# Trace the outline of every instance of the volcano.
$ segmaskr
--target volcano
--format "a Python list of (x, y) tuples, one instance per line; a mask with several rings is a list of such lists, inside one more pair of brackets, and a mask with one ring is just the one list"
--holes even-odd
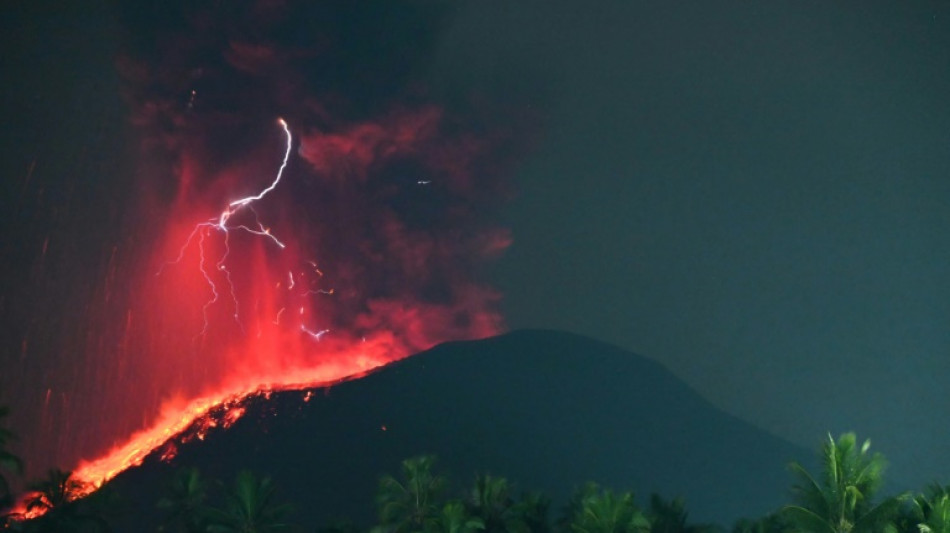
[(375, 521), (374, 496), (379, 476), (397, 472), (402, 459), (421, 454), (437, 454), (439, 468), (459, 489), (469, 486), (477, 472), (505, 476), (520, 490), (540, 490), (552, 497), (555, 516), (574, 488), (589, 480), (620, 490), (632, 490), (643, 505), (651, 492), (685, 497), (691, 520), (729, 524), (742, 516), (759, 516), (776, 509), (784, 500), (790, 480), (784, 468), (790, 460), (808, 460), (813, 454), (715, 408), (660, 364), (612, 346), (565, 332), (526, 330), (477, 341), (448, 343), (385, 367), (365, 377), (312, 391), (284, 392), (253, 397), (244, 405), (245, 415), (227, 430), (211, 431), (185, 443), (180, 436), (164, 449), (175, 449), (174, 459), (162, 461), (158, 450), (140, 466), (125, 472), (111, 482), (128, 506), (117, 523), (119, 531), (141, 530), (144, 521), (158, 521), (155, 503), (174, 469), (194, 465), (207, 477), (230, 481), (241, 468), (272, 476), (284, 498), (296, 506), (294, 521), (312, 528), (344, 519), (366, 526)]

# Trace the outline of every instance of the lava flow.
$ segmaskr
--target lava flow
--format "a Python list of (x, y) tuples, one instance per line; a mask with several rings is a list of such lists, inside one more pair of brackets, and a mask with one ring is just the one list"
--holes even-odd
[[(277, 372), (230, 379), (213, 392), (184, 402), (179, 401), (167, 404), (158, 420), (151, 426), (136, 433), (125, 443), (114, 448), (98, 459), (80, 464), (72, 476), (85, 489), (74, 496), (81, 496), (99, 486), (129, 467), (140, 464), (145, 457), (202, 418), (214, 423), (210, 416), (213, 410), (227, 409), (229, 414), (225, 419), (225, 426), (233, 423), (244, 412), (238, 405), (249, 396), (271, 391), (306, 388), (324, 385), (362, 374), (390, 360), (393, 354), (380, 358), (379, 353), (389, 352), (377, 343), (364, 343), (350, 353), (322, 353), (320, 363), (308, 367), (282, 368)], [(261, 200), (279, 184), (291, 153), (293, 138), (286, 121), (278, 119), (286, 137), (286, 147), (281, 165), (270, 185), (256, 194), (229, 202), (219, 215), (197, 224), (185, 240), (175, 260), (165, 264), (158, 274), (181, 263), (192, 246), (198, 248), (198, 269), (207, 283), (210, 297), (202, 307), (203, 325), (199, 337), (207, 335), (209, 326), (208, 311), (221, 300), (222, 294), (229, 294), (235, 322), (241, 325), (240, 306), (228, 262), (232, 254), (230, 246), (230, 231), (236, 230), (267, 239), (281, 249), (287, 248), (254, 214), (254, 226), (233, 222), (245, 211), (253, 211), (252, 204)], [(215, 257), (211, 257), (209, 238), (219, 233), (221, 252)], [(302, 320), (298, 328), (317, 342), (328, 330), (312, 332)], [(288, 271), (287, 291), (293, 291), (296, 284), (293, 271)], [(314, 290), (307, 286), (305, 297), (312, 293), (330, 295), (332, 290), (320, 289)], [(280, 325), (279, 318), (285, 308), (275, 314), (274, 325)], [(302, 305), (296, 314), (301, 318), (307, 313)], [(216, 273), (223, 275), (223, 287), (215, 278)], [(263, 332), (259, 330), (256, 338), (262, 338)], [(310, 263), (316, 273), (316, 263)]]
[[(289, 374), (262, 377), (262, 382), (233, 383), (225, 386), (216, 394), (194, 399), (185, 404), (169, 405), (153, 425), (132, 435), (125, 444), (112, 449), (104, 456), (92, 461), (81, 463), (73, 474), (79, 488), (71, 497), (81, 497), (91, 492), (126, 469), (140, 464), (148, 456), (177, 436), (199, 423), (203, 430), (217, 426), (226, 428), (238, 420), (244, 411), (241, 405), (248, 397), (278, 391), (304, 389), (330, 385), (337, 382), (362, 376), (371, 370), (388, 362), (359, 356), (354, 357), (352, 365), (331, 365), (297, 370)], [(218, 409), (227, 413), (219, 420), (211, 414)], [(170, 460), (174, 454), (163, 454), (162, 460)], [(205, 433), (199, 432), (198, 437), (203, 438)]]
[[(50, 467), (71, 471), (87, 492), (147, 458), (169, 451), (163, 444), (184, 432), (234, 423), (246, 398), (274, 391), (311, 389), (364, 375), (374, 369), (448, 341), (482, 338), (503, 331), (498, 292), (485, 284), (484, 264), (504, 251), (512, 239), (492, 218), (510, 193), (505, 174), (531, 141), (532, 107), (492, 92), (451, 90), (426, 75), (451, 10), (433, 3), (407, 9), (380, 0), (373, 9), (347, 2), (250, 2), (166, 2), (116, 6), (124, 35), (116, 61), (120, 94), (128, 107), (128, 153), (103, 153), (100, 157), (130, 161), (106, 173), (95, 157), (41, 196), (57, 230), (39, 240), (40, 259), (22, 300), (26, 329), (15, 368), (21, 380), (5, 376), (18, 403), (10, 421), (21, 437), (26, 480), (41, 478)], [(56, 204), (73, 190), (88, 190), (89, 202)], [(102, 217), (82, 216), (95, 208)]]
[[(375, 368), (447, 340), (488, 336), (500, 331), (500, 318), (489, 308), (495, 300), (494, 292), (449, 277), (447, 262), (458, 261), (458, 242), (449, 243), (425, 230), (412, 228), (391, 209), (350, 199), (344, 208), (364, 210), (358, 220), (348, 217), (348, 228), (329, 218), (324, 224), (337, 230), (311, 233), (316, 224), (299, 225), (306, 212), (284, 184), (286, 170), (298, 176), (308, 174), (295, 167), (291, 157), (294, 140), (288, 124), (280, 119), (285, 136), (282, 164), (266, 188), (227, 202), (223, 210), (189, 227), (185, 221), (195, 209), (193, 194), (180, 194), (171, 209), (171, 223), (156, 254), (172, 252), (140, 294), (148, 303), (142, 328), (130, 317), (125, 344), (150, 347), (151, 356), (141, 359), (142, 370), (152, 377), (143, 387), (165, 386), (161, 415), (96, 459), (81, 462), (73, 473), (87, 492), (141, 461), (169, 440), (195, 424), (232, 424), (242, 412), (240, 405), (247, 397), (264, 392), (313, 388), (363, 375)], [(440, 113), (425, 108), (415, 115), (401, 115), (385, 127), (358, 125), (346, 132), (333, 135), (315, 134), (304, 138), (298, 151), (317, 170), (335, 178), (326, 165), (333, 152), (353, 162), (354, 143), (377, 143), (371, 157), (381, 161), (435, 140)], [(230, 169), (212, 181), (215, 195), (220, 188), (244, 189), (233, 178), (247, 174)], [(478, 239), (478, 253), (504, 248), (506, 241), (503, 233), (497, 240)], [(321, 261), (313, 250), (339, 250), (333, 261)], [(357, 192), (366, 192), (369, 176), (351, 182)], [(194, 168), (183, 168), (181, 179), (187, 192)], [(437, 284), (443, 294), (427, 298), (419, 295)], [(214, 422), (211, 412), (230, 412), (221, 422)], [(406, 186), (427, 194), (414, 179)], [(385, 239), (368, 240), (366, 233), (383, 234)], [(345, 216), (344, 212), (330, 210), (322, 215)], [(344, 243), (343, 235), (355, 239), (356, 246)], [(329, 202), (310, 203), (328, 209)], [(272, 230), (268, 217), (277, 218)], [(337, 195), (341, 186), (331, 182)], [(367, 130), (376, 136), (367, 140)]]

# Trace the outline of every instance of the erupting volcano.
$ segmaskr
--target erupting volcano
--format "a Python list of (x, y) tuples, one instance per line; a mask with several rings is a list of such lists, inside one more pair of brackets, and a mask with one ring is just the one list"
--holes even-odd
[[(107, 481), (195, 423), (227, 425), (242, 415), (241, 402), (250, 395), (323, 386), (349, 379), (445, 341), (485, 337), (502, 331), (496, 292), (479, 281), (480, 262), (498, 254), (511, 242), (507, 232), (486, 221), (493, 205), (507, 195), (499, 177), (516, 151), (513, 132), (488, 118), (486, 103), (449, 106), (437, 102), (401, 68), (376, 73), (376, 64), (349, 64), (334, 56), (358, 39), (386, 41), (379, 28), (331, 30), (310, 43), (309, 26), (343, 21), (360, 13), (340, 2), (318, 6), (250, 4), (240, 9), (215, 5), (183, 10), (154, 6), (145, 31), (117, 59), (133, 123), (142, 141), (136, 187), (138, 197), (127, 202), (121, 241), (114, 246), (98, 300), (87, 305), (85, 349), (68, 363), (79, 367), (67, 390), (48, 387), (37, 423), (42, 432), (59, 425), (58, 438), (40, 439), (27, 427), (28, 461), (35, 467), (55, 464), (69, 470), (90, 489)], [(410, 62), (405, 50), (395, 50), (392, 65)], [(396, 25), (385, 31), (418, 32)], [(134, 33), (137, 13), (127, 22)], [(425, 41), (421, 33), (406, 42)]]
[[(218, 357), (224, 370), (204, 389), (194, 388), (198, 396), (164, 405), (161, 417), (150, 427), (143, 429), (99, 459), (81, 463), (74, 476), (88, 487), (95, 487), (137, 462), (215, 408), (230, 408), (226, 420), (232, 423), (242, 410), (237, 406), (246, 396), (266, 391), (315, 387), (352, 377), (435, 344), (446, 331), (455, 336), (486, 336), (498, 331), (498, 319), (488, 313), (462, 318), (463, 324), (448, 324), (438, 316), (455, 313), (457, 321), (459, 310), (427, 308), (408, 302), (375, 302), (376, 309), (359, 311), (349, 327), (343, 323), (339, 334), (326, 327), (333, 321), (335, 289), (324, 286), (325, 276), (315, 259), (302, 259), (300, 246), (289, 247), (262, 222), (257, 205), (279, 185), (291, 154), (294, 140), (286, 121), (278, 119), (286, 137), (283, 159), (271, 183), (259, 192), (229, 202), (219, 214), (193, 226), (174, 260), (164, 263), (156, 276), (170, 276), (170, 285), (150, 299), (152, 312), (162, 310), (170, 316), (183, 315), (197, 323), (194, 311), (201, 308), (200, 330), (192, 337), (196, 347), (178, 346), (179, 351), (194, 353), (198, 358)], [(173, 220), (189, 220), (186, 206), (173, 206)], [(168, 233), (168, 241), (174, 243), (178, 231)], [(206, 285), (204, 292), (194, 285), (203, 279)], [(199, 305), (194, 299), (203, 295), (208, 299)], [(175, 276), (176, 267), (191, 270)], [(177, 297), (177, 289), (187, 293), (184, 299)], [(264, 247), (276, 248), (271, 258)], [(187, 331), (188, 321), (176, 325)], [(414, 266), (421, 271), (426, 266), (420, 262)], [(419, 259), (429, 259), (424, 252)]]

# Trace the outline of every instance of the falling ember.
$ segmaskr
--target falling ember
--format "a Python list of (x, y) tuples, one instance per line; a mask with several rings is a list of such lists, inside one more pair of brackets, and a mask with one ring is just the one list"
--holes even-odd
[[(80, 463), (73, 475), (87, 487), (98, 487), (122, 471), (141, 462), (171, 438), (198, 424), (192, 436), (202, 441), (210, 428), (231, 425), (243, 414), (242, 402), (250, 396), (274, 391), (306, 389), (329, 384), (365, 374), (375, 368), (452, 337), (440, 338), (441, 331), (425, 334), (427, 314), (442, 313), (444, 306), (418, 306), (410, 301), (389, 309), (392, 304), (379, 302), (380, 310), (356, 314), (352, 326), (359, 327), (359, 335), (332, 333), (326, 313), (317, 304), (335, 291), (320, 287), (324, 274), (309, 262), (316, 276), (295, 278), (285, 262), (298, 262), (292, 255), (297, 247), (288, 247), (263, 224), (253, 205), (264, 200), (282, 181), (294, 140), (286, 121), (280, 120), (286, 142), (282, 161), (274, 179), (262, 191), (228, 203), (222, 213), (199, 223), (186, 235), (173, 260), (163, 264), (158, 274), (160, 278), (176, 276), (204, 280), (206, 287), (202, 292), (191, 281), (181, 288), (190, 295), (205, 292), (207, 299), (190, 307), (200, 309), (202, 325), (194, 342), (201, 345), (210, 344), (215, 350), (199, 346), (197, 356), (203, 358), (221, 357), (222, 379), (214, 388), (191, 399), (166, 402), (159, 419), (98, 459)], [(491, 315), (463, 327), (469, 335), (487, 335), (497, 332), (497, 320)], [(407, 323), (395, 325), (408, 331), (393, 331), (377, 316), (388, 314)], [(169, 314), (189, 314), (187, 302), (172, 299)], [(286, 272), (287, 284), (283, 286), (266, 281), (279, 272)], [(288, 305), (297, 305), (293, 319), (280, 320)], [(241, 309), (247, 309), (252, 336), (247, 335)], [(236, 231), (255, 238), (240, 242), (231, 235)], [(275, 257), (265, 258), (268, 245), (278, 248)], [(228, 414), (220, 420), (209, 413), (224, 409)], [(162, 306), (162, 299), (156, 295), (153, 305)], [(434, 320), (439, 330), (452, 330)], [(249, 214), (254, 225), (240, 219)], [(268, 269), (267, 259), (278, 265)], [(216, 348), (227, 347), (222, 355)]]
[[(128, 468), (141, 464), (145, 458), (187, 430), (192, 428), (193, 434), (182, 437), (182, 443), (194, 439), (203, 440), (209, 430), (216, 427), (227, 428), (234, 424), (244, 413), (243, 403), (250, 397), (283, 390), (298, 390), (319, 386), (326, 386), (344, 379), (359, 377), (386, 362), (357, 358), (353, 367), (330, 366), (300, 371), (293, 375), (274, 376), (274, 380), (290, 380), (284, 383), (266, 382), (242, 387), (234, 383), (235, 391), (227, 395), (197, 398), (183, 405), (170, 405), (155, 424), (131, 436), (126, 443), (114, 448), (104, 456), (94, 460), (81, 463), (73, 473), (74, 478), (82, 483), (84, 489), (75, 493), (72, 497), (82, 497)], [(176, 452), (166, 450), (162, 454), (162, 460), (171, 460)], [(220, 419), (212, 415), (213, 411), (224, 410)], [(309, 401), (313, 394), (308, 391), (305, 401)]]
[[(206, 221), (197, 224), (185, 240), (175, 260), (165, 264), (157, 274), (161, 274), (166, 266), (178, 264), (182, 261), (187, 250), (197, 235), (197, 243), (200, 259), (198, 267), (209, 288), (212, 295), (202, 308), (204, 323), (201, 335), (206, 333), (208, 326), (207, 315), (208, 309), (218, 301), (221, 295), (219, 288), (208, 269), (208, 258), (206, 253), (205, 242), (212, 230), (219, 232), (224, 236), (222, 250), (219, 257), (214, 264), (215, 270), (224, 274), (224, 280), (233, 304), (233, 317), (240, 323), (239, 305), (230, 271), (227, 266), (227, 260), (231, 253), (230, 244), (230, 233), (232, 229), (239, 230), (269, 239), (282, 249), (286, 247), (284, 243), (270, 233), (270, 229), (266, 227), (255, 217), (255, 229), (244, 224), (228, 225), (231, 218), (250, 208), (251, 204), (262, 199), (276, 187), (280, 182), (289, 159), (293, 143), (293, 137), (286, 122), (282, 118), (277, 120), (286, 135), (286, 147), (282, 162), (271, 184), (257, 194), (230, 202), (220, 214)], [(294, 288), (292, 273), (290, 289)]]
[[(298, 389), (310, 401), (313, 389), (361, 376), (377, 368), (446, 341), (486, 337), (502, 331), (498, 293), (481, 282), (481, 265), (505, 249), (511, 237), (489, 220), (495, 206), (508, 197), (503, 173), (520, 151), (522, 133), (506, 110), (494, 114), (480, 99), (451, 99), (453, 108), (430, 100), (412, 77), (425, 59), (426, 29), (438, 30), (441, 14), (422, 6), (410, 15), (384, 1), (377, 7), (414, 19), (380, 28), (347, 2), (293, 2), (191, 3), (166, 11), (164, 2), (128, 10), (130, 49), (120, 53), (119, 71), (142, 156), (134, 176), (104, 176), (116, 182), (133, 177), (132, 187), (101, 187), (126, 214), (106, 247), (107, 267), (82, 283), (100, 282), (90, 296), (67, 301), (61, 315), (48, 321), (49, 342), (23, 338), (23, 360), (41, 351), (49, 363), (40, 382), (22, 388), (37, 391), (18, 426), (31, 478), (54, 465), (70, 471), (87, 487), (96, 487), (153, 453), (168, 460), (177, 453), (171, 437), (197, 439), (240, 418), (247, 398)], [(36, 251), (64, 260), (55, 235), (37, 240)], [(392, 42), (423, 43), (415, 55), (390, 47)], [(353, 56), (348, 48), (373, 51), (364, 58)], [(58, 327), (71, 328), (60, 339)]]

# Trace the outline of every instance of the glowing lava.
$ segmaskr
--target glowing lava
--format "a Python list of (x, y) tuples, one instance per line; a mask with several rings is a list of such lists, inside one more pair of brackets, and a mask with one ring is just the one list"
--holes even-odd
[[(364, 237), (358, 246), (338, 245), (351, 254), (326, 265), (314, 259), (313, 251), (335, 247), (303, 244), (355, 233), (346, 227), (314, 239), (294, 214), (293, 192), (279, 186), (289, 165), (294, 139), (286, 122), (279, 120), (286, 141), (279, 170), (264, 190), (230, 201), (216, 217), (193, 217), (196, 208), (214, 200), (196, 202), (188, 186), (196, 181), (187, 165), (182, 169), (183, 188), (168, 217), (171, 222), (156, 256), (173, 249), (171, 257), (138, 295), (147, 305), (144, 328), (136, 327), (130, 310), (125, 343), (149, 349), (141, 359), (150, 393), (164, 397), (159, 416), (96, 459), (81, 462), (72, 475), (84, 486), (76, 495), (85, 495), (143, 459), (189, 428), (199, 427), (199, 439), (209, 427), (230, 425), (243, 414), (242, 402), (254, 395), (276, 391), (311, 389), (364, 375), (376, 368), (448, 340), (489, 336), (500, 331), (500, 318), (486, 307), (495, 294), (472, 284), (453, 282), (450, 295), (426, 300), (415, 295), (433, 283), (428, 270), (438, 271), (444, 256), (456, 260), (450, 246), (431, 239), (428, 231), (411, 232), (386, 209), (366, 223), (386, 237), (382, 250), (369, 248)], [(402, 119), (393, 133), (377, 128), (370, 140), (389, 136), (399, 143), (420, 135), (435, 136), (431, 123), (440, 117), (426, 110), (409, 130)], [(343, 134), (308, 140), (311, 150), (320, 144), (336, 149), (349, 138), (366, 143), (367, 133), (358, 127), (350, 137)], [(222, 187), (241, 188), (234, 178), (248, 172), (227, 171), (213, 181), (207, 196), (219, 194)], [(296, 239), (280, 240), (261, 220), (276, 218), (282, 233), (293, 234)], [(384, 277), (353, 261), (353, 249), (359, 252), (358, 259), (384, 273)], [(385, 286), (386, 277), (404, 281), (406, 286)], [(190, 227), (181, 222), (190, 219), (204, 220)], [(364, 181), (353, 181), (351, 186), (365, 187)]]
[[(497, 206), (512, 197), (506, 174), (531, 142), (530, 121), (519, 102), (513, 108), (475, 94), (439, 101), (414, 74), (425, 72), (443, 18), (443, 8), (411, 10), (380, 32), (376, 20), (344, 2), (161, 3), (118, 9), (127, 40), (117, 55), (118, 75), (128, 112), (128, 147), (136, 151), (135, 169), (86, 156), (86, 138), (75, 179), (66, 160), (48, 168), (64, 175), (35, 188), (36, 204), (22, 212), (37, 237), (35, 265), (9, 309), (17, 315), (10, 331), (24, 332), (9, 394), (20, 402), (10, 423), (22, 437), (19, 451), (27, 465), (26, 479), (40, 479), (50, 467), (60, 467), (90, 486), (99, 485), (156, 451), (156, 457), (174, 452), (163, 444), (178, 433), (234, 423), (244, 399), (261, 391), (309, 389), (355, 377), (443, 342), (488, 337), (502, 331), (498, 292), (485, 284), (485, 261), (501, 254), (511, 240), (506, 230), (496, 226)], [(104, 151), (126, 143), (100, 143), (99, 157), (120, 162), (130, 153)], [(10, 244), (26, 247), (27, 232)]]
[(226, 262), (230, 253), (229, 230), (238, 229), (251, 234), (268, 238), (281, 248), (286, 248), (285, 244), (276, 237), (254, 216), (257, 228), (252, 228), (244, 224), (229, 227), (229, 220), (246, 208), (250, 209), (252, 203), (262, 199), (276, 187), (280, 181), (288, 162), (293, 143), (293, 137), (286, 122), (281, 117), (278, 121), (284, 131), (286, 138), (286, 147), (283, 159), (275, 178), (269, 186), (257, 194), (233, 201), (216, 217), (196, 225), (183, 244), (176, 259), (164, 265), (157, 274), (161, 274), (165, 266), (181, 263), (187, 250), (197, 235), (200, 260), (198, 268), (209, 286), (212, 297), (202, 308), (204, 323), (202, 335), (206, 332), (208, 327), (207, 312), (209, 307), (217, 302), (221, 295), (217, 285), (208, 271), (205, 244), (211, 230), (217, 230), (224, 235), (223, 253), (214, 264), (215, 268), (223, 273), (234, 305), (234, 317), (240, 324), (239, 304)]
[[(166, 405), (158, 421), (150, 427), (132, 435), (127, 442), (114, 448), (103, 457), (80, 464), (73, 473), (74, 479), (82, 484), (83, 488), (75, 493), (74, 497), (85, 496), (126, 469), (141, 464), (146, 457), (197, 423), (201, 425), (196, 435), (199, 439), (203, 439), (207, 430), (214, 426), (229, 427), (244, 414), (243, 402), (253, 396), (287, 390), (298, 390), (330, 385), (345, 379), (359, 377), (389, 361), (369, 359), (358, 353), (352, 357), (340, 357), (339, 360), (352, 361), (349, 365), (331, 364), (273, 376), (263, 376), (260, 382), (231, 383), (216, 394), (194, 399), (185, 403), (173, 402)], [(219, 422), (211, 413), (219, 410), (226, 412)], [(175, 454), (166, 454), (162, 460), (170, 460)]]
[[(345, 378), (360, 375), (387, 362), (388, 358), (372, 357), (366, 354), (377, 350), (368, 350), (364, 338), (363, 347), (346, 353), (322, 353), (321, 362), (311, 367), (282, 369), (270, 375), (258, 372), (239, 378), (232, 378), (212, 392), (187, 401), (177, 400), (165, 403), (159, 418), (149, 427), (133, 434), (125, 443), (117, 446), (100, 458), (80, 464), (72, 475), (84, 487), (73, 496), (84, 496), (129, 467), (139, 465), (148, 455), (197, 422), (214, 425), (212, 411), (224, 409), (228, 412), (223, 425), (233, 424), (244, 412), (240, 405), (246, 398), (263, 392), (309, 388), (333, 383)], [(181, 264), (196, 239), (199, 259), (198, 268), (212, 295), (201, 308), (204, 323), (200, 336), (206, 335), (209, 327), (209, 310), (218, 303), (223, 290), (216, 279), (215, 272), (220, 273), (232, 300), (234, 319), (240, 323), (238, 295), (227, 262), (231, 255), (230, 230), (237, 230), (268, 239), (282, 249), (287, 247), (253, 214), (256, 227), (232, 221), (243, 212), (252, 210), (252, 204), (261, 200), (278, 186), (286, 169), (293, 145), (293, 137), (286, 122), (278, 119), (287, 139), (282, 162), (271, 184), (258, 193), (230, 202), (219, 215), (197, 224), (184, 241), (175, 260), (164, 264), (158, 274), (162, 274), (167, 267)], [(214, 263), (214, 270), (209, 269), (210, 244), (208, 240), (215, 231), (222, 235), (221, 251)], [(329, 330), (313, 331), (301, 322), (299, 329), (318, 342)], [(287, 290), (293, 290), (296, 284), (291, 270)], [(299, 307), (299, 315), (306, 315), (306, 307)], [(313, 291), (308, 292), (332, 293), (325, 290)], [(278, 316), (286, 309), (281, 307)]]

